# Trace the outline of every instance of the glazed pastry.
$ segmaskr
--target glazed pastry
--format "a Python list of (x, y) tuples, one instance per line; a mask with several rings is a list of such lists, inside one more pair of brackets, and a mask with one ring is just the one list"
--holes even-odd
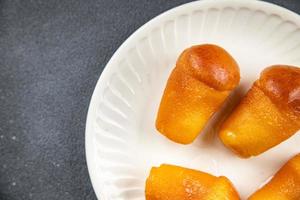
[(260, 78), (256, 81), (237, 107), (224, 123), (221, 128), (219, 136), (224, 144), (240, 156), (245, 158), (258, 155), (286, 140), (298, 131), (300, 127), (300, 68), (291, 66), (277, 65), (265, 69), (261, 74)]
[(173, 70), (168, 80), (160, 105), (156, 121), (156, 127), (158, 131), (170, 139), (178, 143), (185, 144), (191, 143), (201, 131), (209, 119), (218, 109), (231, 92), (238, 84), (240, 79), (239, 68), (235, 60), (223, 48), (213, 45), (202, 45), (194, 46), (185, 50), (180, 56), (177, 61), (176, 66)]
[(286, 163), (274, 176), (267, 184), (250, 196), (248, 200), (299, 200), (300, 198), (300, 153)]
[(225, 177), (216, 177), (212, 175), (202, 172), (190, 169), (180, 167), (176, 166), (163, 164), (159, 167), (153, 167), (148, 178), (146, 182), (146, 200), (240, 200), (239, 196), (235, 189), (229, 180)]

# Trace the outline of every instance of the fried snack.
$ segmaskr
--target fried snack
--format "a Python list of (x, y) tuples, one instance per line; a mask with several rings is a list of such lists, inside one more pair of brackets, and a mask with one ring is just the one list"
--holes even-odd
[(194, 46), (185, 50), (180, 56), (177, 61), (176, 66), (173, 70), (168, 80), (160, 105), (156, 121), (156, 127), (159, 132), (175, 142), (183, 144), (188, 144), (192, 142), (202, 130), (209, 119), (219, 108), (232, 90), (238, 85), (240, 79), (239, 68), (235, 60), (222, 48), (215, 45), (206, 44), (202, 45)]
[(274, 176), (267, 184), (250, 196), (248, 200), (299, 200), (300, 198), (300, 153), (286, 163)]
[(300, 129), (300, 68), (282, 65), (277, 65), (266, 68), (261, 74), (260, 78), (256, 81), (243, 99), (227, 119), (222, 126), (219, 134), (220, 138), (224, 144), (240, 156), (245, 158), (258, 155), (286, 140), (294, 134)]
[(176, 166), (163, 164), (159, 167), (153, 167), (148, 178), (146, 182), (146, 200), (240, 200), (238, 194), (229, 180), (225, 177), (216, 177), (212, 175), (202, 172), (190, 169), (180, 167)]

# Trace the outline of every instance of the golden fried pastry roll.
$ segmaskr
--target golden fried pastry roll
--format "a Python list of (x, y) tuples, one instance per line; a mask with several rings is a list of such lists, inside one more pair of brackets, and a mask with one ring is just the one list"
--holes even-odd
[(202, 172), (190, 169), (169, 165), (164, 164), (159, 167), (153, 167), (148, 178), (146, 182), (146, 200), (239, 200), (238, 194), (229, 180), (225, 177), (216, 177), (212, 175)]
[(265, 69), (261, 74), (260, 78), (256, 81), (248, 92), (222, 126), (219, 135), (224, 144), (242, 157), (246, 157), (255, 156), (260, 154), (289, 138), (300, 129), (300, 68), (289, 66), (277, 65)]
[(299, 200), (300, 198), (300, 153), (286, 163), (274, 176), (267, 184), (250, 196), (248, 200)]
[(178, 143), (185, 144), (191, 143), (201, 131), (209, 119), (217, 110), (228, 96), (231, 91), (238, 85), (240, 79), (239, 68), (235, 60), (222, 48), (215, 45), (206, 44), (204, 45), (193, 46), (185, 50), (180, 56), (177, 61), (176, 66), (173, 70), (168, 80), (160, 105), (156, 121), (156, 127), (158, 131), (170, 139)]

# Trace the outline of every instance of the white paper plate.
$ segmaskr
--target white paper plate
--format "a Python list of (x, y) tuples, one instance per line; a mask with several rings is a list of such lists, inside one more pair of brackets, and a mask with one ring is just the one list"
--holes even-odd
[[(144, 199), (144, 192), (145, 180), (151, 167), (163, 163), (175, 164), (208, 172), (217, 175), (224, 175), (231, 179), (244, 199), (262, 184), (291, 156), (299, 152), (300, 134), (293, 137), (280, 145), (257, 157), (249, 159), (241, 159), (234, 155), (221, 144), (213, 128), (212, 122), (193, 144), (185, 146), (174, 143), (157, 133), (154, 124), (158, 107), (166, 81), (180, 52), (192, 45), (206, 43), (212, 43), (220, 45), (230, 52), (239, 64), (241, 71), (241, 83), (237, 91), (224, 107), (231, 107), (258, 76), (260, 71), (265, 67), (274, 64), (288, 64), (300, 66), (300, 17), (296, 14), (283, 8), (268, 3), (251, 0), (208, 0), (189, 3), (166, 12), (152, 20), (143, 26), (124, 42), (108, 63), (97, 84), (90, 105), (86, 127), (86, 152), (89, 171), (95, 192), (100, 200), (112, 200), (121, 199), (125, 200)], [(212, 121), (224, 115), (219, 113)]]

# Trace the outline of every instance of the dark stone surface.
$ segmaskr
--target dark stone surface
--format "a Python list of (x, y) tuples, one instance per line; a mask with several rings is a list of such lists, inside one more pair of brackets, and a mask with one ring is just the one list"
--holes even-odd
[[(96, 199), (89, 178), (86, 165), (84, 141), (85, 121), (90, 98), (97, 80), (106, 64), (113, 53), (130, 34), (153, 17), (168, 9), (186, 2), (185, 0), (133, 0), (129, 1), (115, 0), (0, 0), (0, 145), (0, 200), (9, 200), (31, 199), (40, 200), (71, 200)], [(276, 3), (299, 13), (300, 9), (300, 2), (295, 0), (272, 0)]]

